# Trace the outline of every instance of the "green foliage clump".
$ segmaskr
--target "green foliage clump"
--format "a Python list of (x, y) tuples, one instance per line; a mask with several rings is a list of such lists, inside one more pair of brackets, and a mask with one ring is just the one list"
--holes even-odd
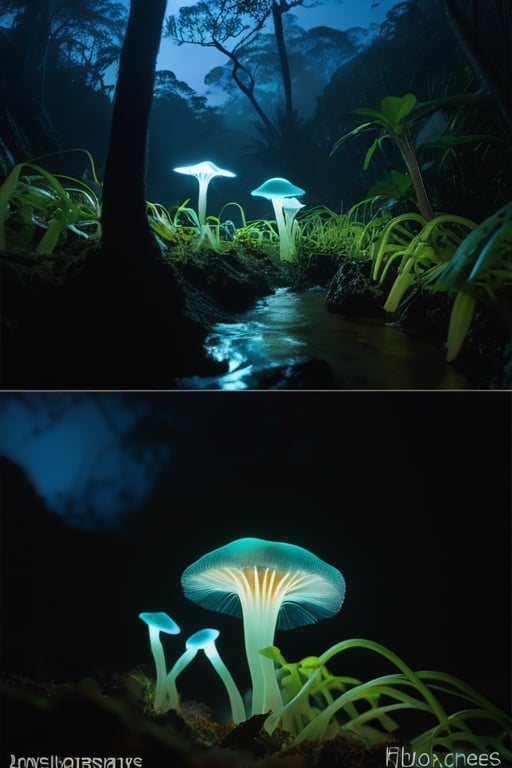
[[(57, 248), (87, 241), (99, 241), (101, 237), (101, 184), (96, 175), (93, 159), (87, 150), (78, 150), (85, 153), (90, 163), (91, 183), (67, 175), (52, 173), (39, 162), (26, 160), (14, 166), (0, 188), (0, 250), (24, 249), (40, 256), (53, 254)], [(197, 211), (186, 201), (170, 209), (159, 203), (146, 201), (148, 224), (158, 240), (165, 258), (172, 260), (182, 259), (189, 252), (206, 247), (218, 252), (240, 245), (249, 249), (256, 246), (273, 255), (279, 247), (279, 239), (274, 221), (266, 220), (248, 221), (242, 207), (236, 202), (226, 203), (218, 216), (207, 215), (204, 226), (200, 223)], [(225, 211), (230, 207), (236, 210), (239, 224), (225, 218)]]
[(493, 215), (489, 217), (464, 238), (448, 262), (439, 264), (424, 277), (425, 286), (434, 291), (442, 291), (456, 294), (451, 313), (447, 339), (447, 360), (451, 361), (457, 356), (471, 323), (477, 302), (496, 310), (507, 328), (512, 335), (512, 318), (508, 306), (500, 300), (500, 293), (504, 287), (512, 284), (512, 202), (509, 202)]
[[(0, 249), (24, 248), (32, 250), (37, 254), (50, 254), (69, 237), (77, 239), (99, 239), (101, 233), (99, 197), (93, 187), (81, 180), (58, 174), (52, 174), (36, 162), (21, 162), (14, 166), (0, 188)], [(88, 154), (93, 170), (94, 182), (98, 185), (92, 160)]]
[[(446, 673), (434, 671), (413, 671), (402, 659), (389, 649), (373, 641), (358, 638), (345, 640), (334, 645), (318, 657), (308, 657), (296, 663), (287, 663), (277, 647), (265, 648), (260, 652), (278, 665), (278, 678), (283, 698), (283, 709), (270, 715), (264, 727), (271, 733), (278, 725), (290, 733), (293, 745), (308, 741), (318, 742), (334, 738), (340, 734), (357, 735), (369, 746), (385, 741), (398, 732), (400, 713), (415, 711), (427, 726), (418, 733), (408, 734), (401, 733), (401, 737), (410, 742), (414, 751), (441, 755), (447, 752), (479, 752), (485, 755), (497, 750), (502, 760), (510, 761), (512, 757), (512, 718), (463, 681)], [(352, 677), (333, 675), (326, 666), (334, 657), (351, 649), (358, 649), (378, 654), (392, 666), (393, 672), (365, 682)]]

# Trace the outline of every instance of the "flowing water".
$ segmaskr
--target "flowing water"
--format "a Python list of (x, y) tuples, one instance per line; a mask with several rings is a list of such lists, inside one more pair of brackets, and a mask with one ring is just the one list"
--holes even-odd
[(214, 326), (206, 342), (207, 350), (212, 357), (229, 365), (229, 372), (215, 377), (195, 377), (181, 380), (178, 386), (190, 389), (244, 390), (250, 388), (257, 372), (314, 358), (327, 362), (331, 369), (338, 389), (386, 390), (391, 389), (469, 389), (466, 378), (443, 360), (443, 351), (374, 318), (348, 318), (327, 312), (325, 308), (325, 291), (315, 289), (300, 294), (291, 292), (287, 289), (278, 289), (274, 294), (261, 300), (236, 323), (219, 323)]

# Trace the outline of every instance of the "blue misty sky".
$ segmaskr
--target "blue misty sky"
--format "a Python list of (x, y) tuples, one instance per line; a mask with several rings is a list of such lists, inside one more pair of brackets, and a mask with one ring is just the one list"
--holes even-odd
[[(386, 13), (397, 4), (397, 0), (382, 0), (378, 3), (374, 0), (333, 0), (325, 2), (314, 0), (305, 0), (303, 5), (292, 10), (303, 29), (319, 26), (328, 26), (343, 30), (358, 26), (367, 28), (373, 24), (381, 24), (385, 19)], [(214, 49), (201, 47), (197, 45), (186, 45), (178, 46), (165, 37), (161, 45), (157, 68), (173, 70), (180, 80), (184, 81), (200, 94), (205, 94), (206, 90), (203, 81), (205, 76), (212, 68), (226, 63), (226, 57)], [(167, 15), (175, 14), (181, 6), (194, 4), (193, 0), (168, 0)]]
[(36, 492), (44, 501), (48, 509), (69, 520), (79, 527), (114, 526), (119, 518), (141, 504), (150, 492), (161, 468), (171, 459), (171, 446), (151, 443), (142, 451), (128, 438), (148, 413), (144, 404), (133, 400), (128, 404), (122, 396), (102, 394), (29, 393), (21, 396), (6, 393), (0, 400), (0, 453), (23, 469)]

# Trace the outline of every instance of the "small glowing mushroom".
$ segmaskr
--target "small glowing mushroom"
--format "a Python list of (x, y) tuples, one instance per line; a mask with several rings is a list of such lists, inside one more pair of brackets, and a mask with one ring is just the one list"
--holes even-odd
[(293, 252), (292, 243), (288, 235), (283, 209), (287, 199), (296, 197), (305, 194), (305, 190), (301, 189), (290, 182), (286, 179), (279, 177), (275, 177), (268, 180), (251, 192), (251, 195), (263, 197), (270, 200), (273, 206), (280, 242), (280, 260), (291, 261), (293, 256)]
[(252, 538), (243, 538), (232, 542), (205, 555), (185, 569), (181, 580), (185, 596), (206, 608), (242, 617), (243, 621), (246, 652), (253, 689), (252, 714), (263, 714), (270, 710), (278, 711), (282, 704), (273, 661), (258, 652), (274, 643), (275, 628), (288, 629), (315, 622), (338, 612), (344, 599), (345, 582), (340, 572), (303, 548), (295, 545)]
[(226, 688), (230, 702), (233, 722), (240, 723), (246, 719), (244, 703), (234, 680), (217, 650), (215, 643), (220, 634), (218, 630), (209, 628), (200, 630), (189, 637), (186, 643), (186, 650), (178, 660), (168, 675), (167, 684), (167, 694), (171, 703), (170, 708), (178, 708), (179, 700), (175, 682), (177, 677), (193, 659), (199, 650), (203, 650), (205, 654), (220, 677)]
[(174, 172), (195, 176), (198, 180), (199, 185), (198, 204), (198, 219), (201, 227), (205, 227), (206, 215), (207, 189), (212, 178), (218, 176), (233, 177), (237, 176), (232, 172), (220, 168), (210, 161), (204, 161), (194, 165), (174, 168)]
[(165, 612), (152, 612), (148, 613), (140, 613), (139, 618), (146, 623), (149, 629), (150, 645), (156, 668), (156, 684), (154, 705), (155, 711), (159, 712), (164, 711), (165, 688), (166, 674), (167, 674), (164, 651), (160, 638), (160, 633), (163, 632), (169, 634), (179, 634), (181, 631), (180, 627)]
[(290, 246), (290, 256), (293, 257), (295, 253), (295, 246), (296, 234), (298, 230), (298, 226), (295, 220), (297, 213), (306, 206), (293, 196), (292, 198), (286, 198), (286, 199), (283, 205), (283, 210), (286, 230)]

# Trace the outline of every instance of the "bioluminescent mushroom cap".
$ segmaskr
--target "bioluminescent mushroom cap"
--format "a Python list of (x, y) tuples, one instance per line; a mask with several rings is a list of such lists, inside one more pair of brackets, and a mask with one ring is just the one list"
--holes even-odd
[(315, 622), (319, 619), (331, 616), (340, 610), (345, 595), (345, 581), (340, 572), (304, 548), (292, 544), (268, 541), (256, 538), (244, 538), (232, 542), (205, 555), (187, 568), (182, 575), (182, 587), (187, 598), (207, 608), (237, 616), (242, 616), (244, 601), (256, 602), (262, 607), (267, 603), (279, 603), (278, 628), (287, 629)]
[(219, 636), (220, 632), (218, 630), (209, 628), (207, 629), (203, 629), (196, 632), (187, 639), (186, 644), (187, 649), (193, 648), (198, 649), (202, 649), (214, 642)]
[(237, 175), (230, 171), (221, 168), (209, 161), (204, 161), (199, 163), (188, 166), (174, 168), (174, 171), (179, 173), (192, 175), (198, 177), (196, 178), (210, 179), (216, 176), (234, 177)]
[(250, 193), (254, 196), (260, 196), (269, 199), (287, 197), (296, 197), (305, 194), (305, 190), (293, 184), (286, 179), (281, 177), (274, 177), (266, 181)]
[(272, 645), (276, 627), (286, 629), (308, 624), (333, 615), (341, 608), (345, 592), (345, 582), (340, 572), (310, 552), (296, 545), (253, 538), (244, 538), (232, 542), (203, 556), (184, 571), (181, 581), (185, 596), (204, 607), (243, 618), (246, 650), (253, 687), (253, 714), (262, 713), (271, 709), (275, 710), (282, 704), (272, 661), (261, 656), (259, 650)]
[(140, 613), (139, 618), (147, 624), (150, 628), (152, 627), (160, 631), (162, 631), (168, 634), (179, 634), (181, 631), (179, 627), (168, 614), (161, 612), (151, 612), (147, 613)]

